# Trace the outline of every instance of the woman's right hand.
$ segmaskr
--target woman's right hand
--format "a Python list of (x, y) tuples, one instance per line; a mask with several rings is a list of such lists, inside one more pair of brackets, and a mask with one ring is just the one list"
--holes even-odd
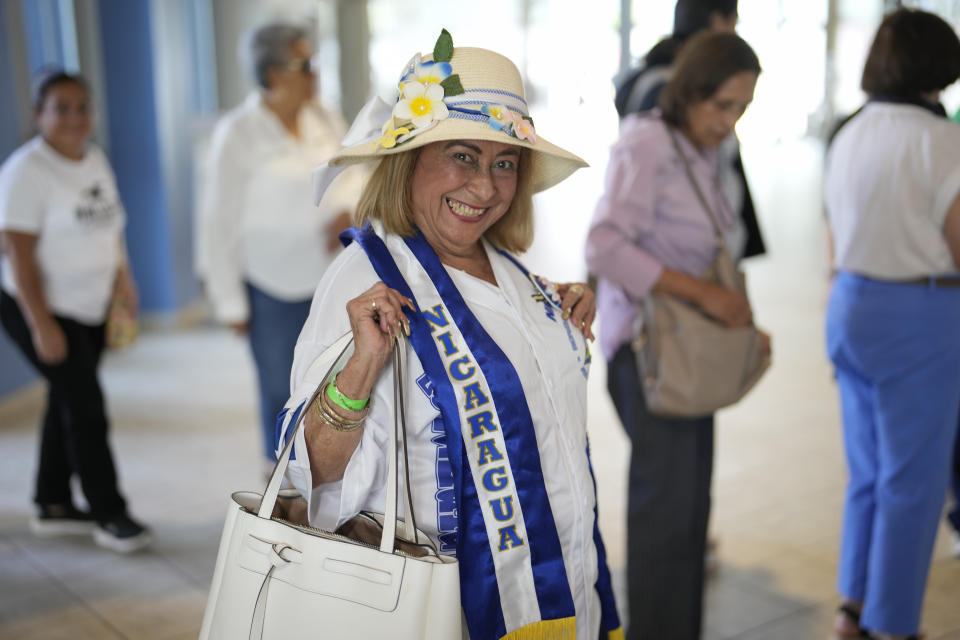
[(749, 326), (752, 322), (752, 312), (746, 295), (742, 293), (717, 285), (706, 284), (697, 302), (699, 307), (708, 315), (729, 327), (742, 327)]
[(337, 386), (346, 396), (357, 399), (368, 397), (377, 377), (390, 358), (394, 337), (397, 331), (403, 331), (409, 335), (409, 324), (402, 307), (415, 308), (411, 300), (383, 283), (379, 282), (347, 303), (346, 307), (354, 339), (354, 353), (337, 379)]
[(31, 331), (31, 336), (34, 348), (40, 361), (49, 365), (57, 365), (67, 357), (67, 344), (65, 335), (61, 327), (54, 318), (49, 317), (39, 321)]

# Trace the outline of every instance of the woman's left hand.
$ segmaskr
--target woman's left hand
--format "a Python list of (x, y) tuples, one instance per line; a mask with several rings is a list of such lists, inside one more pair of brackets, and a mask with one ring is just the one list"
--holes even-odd
[(593, 341), (592, 325), (596, 312), (596, 298), (594, 292), (584, 283), (566, 283), (557, 285), (557, 291), (561, 298), (561, 307), (563, 311), (563, 318), (568, 319), (574, 326), (578, 328), (585, 338)]

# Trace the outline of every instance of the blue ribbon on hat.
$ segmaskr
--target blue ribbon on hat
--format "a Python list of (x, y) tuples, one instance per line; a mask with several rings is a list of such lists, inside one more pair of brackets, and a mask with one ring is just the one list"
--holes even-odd
[[(485, 122), (489, 122), (489, 116), (478, 110), (468, 109), (461, 105), (502, 105), (524, 116), (528, 114), (526, 102), (521, 96), (506, 91), (490, 89), (471, 89), (455, 96), (445, 97), (444, 102), (448, 105), (449, 117)], [(382, 126), (393, 116), (393, 106), (378, 96), (374, 96), (364, 106), (357, 115), (341, 144), (345, 148), (377, 140), (381, 136)], [(347, 165), (331, 166), (328, 162), (314, 169), (312, 176), (314, 205), (319, 205), (326, 191), (335, 178), (345, 169)], [(411, 135), (421, 133), (433, 127), (426, 127), (414, 131)]]

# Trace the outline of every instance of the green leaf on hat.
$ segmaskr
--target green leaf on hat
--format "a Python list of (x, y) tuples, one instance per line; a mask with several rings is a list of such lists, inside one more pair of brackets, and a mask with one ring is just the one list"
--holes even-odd
[(453, 43), (451, 34), (446, 29), (442, 29), (441, 33), (434, 47), (433, 54), (433, 58), (435, 62), (448, 62), (451, 60), (453, 53)]
[(462, 85), (458, 74), (452, 74), (444, 79), (440, 84), (443, 87), (445, 96), (451, 96), (463, 94), (465, 91)]
[(533, 118), (527, 115), (521, 117), (524, 118), (522, 119), (529, 121), (531, 125), (535, 125), (534, 124)]

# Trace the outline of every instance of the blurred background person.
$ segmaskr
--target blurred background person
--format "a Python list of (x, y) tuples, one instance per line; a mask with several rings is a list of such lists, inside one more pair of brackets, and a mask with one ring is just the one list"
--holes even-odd
[[(660, 93), (670, 77), (674, 62), (683, 45), (694, 35), (703, 31), (734, 33), (739, 17), (737, 0), (678, 0), (675, 6), (673, 33), (656, 44), (646, 53), (638, 65), (615, 80), (616, 90), (615, 105), (621, 119), (629, 114), (649, 111), (657, 106)], [(760, 255), (766, 251), (749, 187), (746, 180), (738, 140), (734, 132), (718, 147), (719, 178), (733, 211), (739, 214), (728, 236), (728, 246), (735, 259)]]
[[(674, 22), (673, 33), (657, 42), (644, 56), (636, 66), (614, 80), (616, 88), (615, 105), (621, 119), (632, 113), (644, 113), (656, 108), (661, 92), (671, 76), (673, 65), (683, 45), (693, 36), (704, 31), (735, 33), (739, 18), (738, 0), (678, 0), (674, 8)], [(739, 213), (726, 235), (727, 245), (735, 260), (764, 254), (766, 250), (741, 158), (739, 141), (735, 132), (731, 133), (717, 149), (718, 177), (732, 210)], [(708, 571), (713, 572), (718, 568), (717, 539), (712, 537), (708, 542), (705, 561)]]
[(629, 623), (627, 637), (632, 640), (672, 638), (678, 640), (700, 638), (714, 443), (713, 414), (694, 419), (656, 416), (647, 409), (631, 344), (638, 305), (651, 291), (681, 297), (728, 326), (749, 326), (753, 313), (745, 295), (700, 279), (713, 262), (717, 246), (713, 224), (685, 170), (683, 153), (722, 231), (729, 232), (736, 218), (717, 179), (717, 147), (728, 137), (752, 99), (761, 65), (749, 45), (733, 33), (707, 32), (694, 37), (682, 51), (654, 112), (627, 115), (610, 156), (604, 193), (598, 204), (587, 240), (586, 262), (599, 281), (600, 346), (608, 362), (608, 389), (632, 445), (629, 473), (627, 528), (627, 557)]
[[(0, 320), (12, 340), (47, 382), (47, 405), (42, 425), (34, 500), (38, 512), (29, 525), (36, 535), (92, 534), (97, 544), (124, 554), (150, 544), (150, 531), (130, 517), (119, 489), (115, 465), (108, 441), (108, 418), (97, 372), (106, 341), (105, 323), (111, 299), (119, 298), (128, 309), (136, 309), (136, 289), (128, 269), (123, 231), (126, 219), (113, 172), (102, 149), (90, 143), (93, 125), (90, 91), (84, 78), (57, 69), (41, 72), (35, 83), (34, 112), (38, 135), (16, 150), (0, 168), (0, 228), (3, 251)], [(79, 510), (73, 502), (70, 479), (76, 475), (90, 511)]]
[(313, 206), (311, 172), (339, 149), (346, 127), (341, 115), (317, 101), (317, 77), (311, 62), (313, 49), (306, 29), (291, 24), (273, 23), (255, 29), (246, 44), (248, 61), (259, 88), (218, 123), (211, 142), (205, 230), (201, 236), (209, 262), (206, 268), (206, 286), (216, 319), (249, 338), (259, 385), (263, 453), (271, 469), (275, 458), (273, 449), (275, 420), (289, 394), (289, 376), (297, 337), (308, 315), (312, 293), (339, 246), (338, 233), (350, 225), (349, 213), (355, 205), (360, 186), (356, 173), (346, 172), (333, 183), (320, 207)]
[(674, 22), (673, 33), (657, 42), (644, 56), (636, 66), (615, 79), (616, 90), (615, 105), (621, 118), (630, 113), (649, 111), (657, 106), (659, 95), (670, 76), (670, 67), (674, 62), (681, 47), (689, 38), (703, 30), (711, 30), (731, 33), (735, 32), (738, 19), (738, 0), (678, 0), (674, 9)]
[(879, 638), (905, 638), (917, 635), (930, 560), (948, 483), (960, 408), (960, 139), (960, 128), (950, 122), (938, 101), (940, 92), (960, 77), (960, 40), (948, 24), (929, 12), (901, 9), (885, 17), (871, 45), (860, 82), (869, 99), (867, 105), (840, 129), (828, 153), (824, 194), (833, 241), (835, 277), (826, 316), (827, 350), (836, 372), (848, 472), (837, 586), (844, 600), (833, 627), (836, 637), (861, 637), (864, 628)]

